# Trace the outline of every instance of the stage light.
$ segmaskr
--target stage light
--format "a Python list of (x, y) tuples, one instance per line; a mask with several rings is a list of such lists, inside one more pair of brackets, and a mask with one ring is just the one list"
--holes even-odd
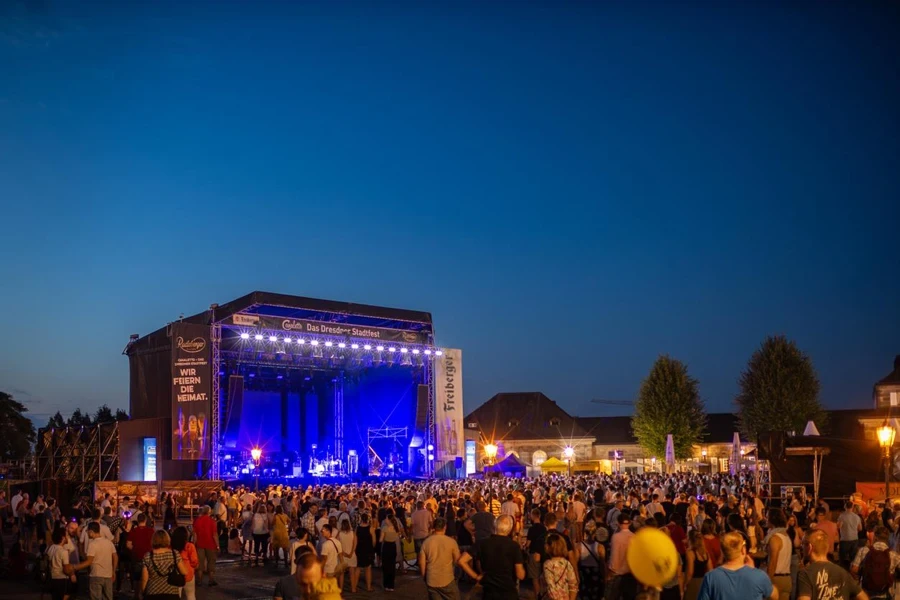
[(270, 342), (276, 342), (277, 340), (277, 336), (270, 336), (269, 339)]
[(332, 347), (333, 343), (329, 341), (326, 341), (325, 344), (326, 347)]
[(311, 345), (316, 346), (320, 343), (316, 340), (311, 340)]
[(371, 350), (372, 346), (367, 344), (363, 346), (364, 351), (365, 350)]
[(419, 354), (419, 349), (414, 349), (412, 350), (413, 354)]
[(284, 343), (290, 344), (292, 342), (292, 338), (288, 337), (285, 337), (284, 339)]
[(434, 450), (434, 445), (432, 444), (428, 444), (427, 446), (427, 450), (430, 452)]
[(392, 347), (391, 347), (387, 349), (389, 350), (388, 351), (392, 353), (396, 352), (396, 348)]
[(263, 339), (263, 336), (261, 334), (257, 334), (254, 336), (257, 341), (259, 341)]
[(307, 342), (303, 339), (298, 339), (297, 342), (298, 344), (302, 345), (306, 343)]
[(384, 346), (377, 346), (376, 349), (379, 353), (380, 352), (384, 351)]
[(408, 349), (404, 347), (400, 349), (401, 353), (407, 353), (408, 351)]
[(240, 335), (241, 339), (242, 339), (246, 340), (250, 338), (250, 334), (248, 333), (241, 333)]
[(431, 461), (433, 461), (435, 457), (434, 458), (434, 454), (429, 454), (428, 456), (428, 460)]
[(352, 344), (351, 347), (351, 349), (358, 349), (359, 347), (359, 345), (357, 344)]
[(260, 459), (262, 452), (260, 451), (262, 450), (257, 447), (256, 447), (251, 450), (251, 455), (254, 461), (258, 463)]
[(435, 352), (435, 356), (442, 356), (443, 354), (443, 352), (439, 350), (438, 350), (436, 351)]
[(432, 353), (433, 352), (429, 349), (425, 349), (427, 350), (424, 350), (424, 354), (427, 355), (431, 355)]
[(340, 348), (346, 348), (346, 344), (344, 343), (339, 343), (338, 346)]

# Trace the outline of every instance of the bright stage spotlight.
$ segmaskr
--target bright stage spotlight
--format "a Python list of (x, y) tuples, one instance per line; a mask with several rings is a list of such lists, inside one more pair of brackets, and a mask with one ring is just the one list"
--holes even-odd
[(346, 344), (342, 342), (338, 344), (338, 347), (344, 349), (342, 348), (346, 348)]
[(433, 352), (429, 349), (425, 349), (427, 350), (424, 350), (424, 354), (427, 355), (431, 355), (432, 353)]
[(271, 336), (270, 335), (269, 340), (271, 342), (276, 342), (277, 340), (277, 336), (273, 336), (275, 335)]
[(389, 347), (388, 350), (388, 351), (392, 353), (396, 352), (397, 349), (393, 347)]
[(400, 352), (405, 354), (406, 353), (408, 352), (408, 349), (404, 347), (400, 349)]
[(263, 337), (261, 334), (257, 334), (254, 336), (255, 340), (260, 341), (264, 338)]
[(246, 340), (247, 340), (250, 338), (250, 334), (248, 333), (241, 333), (240, 335), (241, 339)]
[(311, 340), (310, 344), (314, 346), (316, 346), (320, 343), (316, 340)]
[(436, 352), (435, 350), (435, 355), (438, 356), (442, 356), (443, 354), (443, 352), (439, 350), (437, 350)]
[(326, 341), (325, 344), (326, 347), (332, 347), (333, 343), (329, 341)]
[(372, 349), (372, 346), (367, 344), (363, 346), (363, 349), (368, 351)]
[(380, 352), (384, 351), (384, 346), (377, 346), (376, 349), (379, 353)]
[(359, 347), (359, 345), (357, 344), (352, 344), (351, 347), (351, 349), (358, 349)]
[(289, 344), (292, 342), (292, 338), (288, 337), (285, 337), (284, 339), (284, 343)]
[(418, 355), (420, 351), (418, 350), (420, 349), (414, 349), (413, 348), (412, 353)]
[(307, 342), (303, 339), (298, 339), (297, 342), (298, 344), (302, 345), (306, 343)]

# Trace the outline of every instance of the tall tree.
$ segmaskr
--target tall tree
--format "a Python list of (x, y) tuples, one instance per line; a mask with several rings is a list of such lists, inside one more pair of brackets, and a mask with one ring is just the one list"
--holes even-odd
[(126, 410), (121, 409), (117, 409), (115, 415), (115, 420), (118, 421), (126, 421), (130, 419), (129, 415)]
[(88, 427), (92, 425), (91, 416), (87, 413), (83, 413), (80, 408), (76, 408), (66, 423), (70, 427)]
[(819, 402), (820, 385), (810, 357), (801, 351), (795, 343), (783, 336), (768, 336), (753, 354), (739, 380), (740, 389), (736, 399), (741, 432), (749, 439), (756, 440), (761, 432), (802, 432), (807, 422), (812, 419), (820, 429), (827, 427), (826, 414)]
[(27, 457), (35, 440), (36, 435), (34, 426), (30, 419), (24, 415), (28, 411), (24, 405), (17, 401), (8, 393), (0, 392), (0, 462), (23, 459)]
[(49, 422), (48, 420), (47, 428), (61, 428), (66, 426), (65, 420), (58, 410), (54, 415), (50, 417)]
[(95, 414), (93, 423), (97, 424), (113, 423), (116, 420), (109, 406), (104, 404), (98, 408)]
[(648, 375), (642, 383), (632, 420), (632, 428), (640, 445), (653, 454), (662, 458), (665, 454), (667, 435), (672, 433), (676, 458), (688, 458), (692, 453), (692, 446), (701, 442), (706, 423), (706, 415), (704, 405), (699, 393), (699, 382), (688, 374), (687, 365), (664, 354), (657, 359)]

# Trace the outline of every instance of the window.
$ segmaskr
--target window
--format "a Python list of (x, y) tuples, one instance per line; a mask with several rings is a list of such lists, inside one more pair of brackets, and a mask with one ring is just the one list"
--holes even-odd
[(900, 406), (900, 392), (890, 392), (889, 406), (894, 407)]
[(535, 467), (539, 467), (541, 464), (547, 460), (547, 456), (545, 452), (541, 450), (538, 450), (533, 453), (532, 458), (532, 463)]

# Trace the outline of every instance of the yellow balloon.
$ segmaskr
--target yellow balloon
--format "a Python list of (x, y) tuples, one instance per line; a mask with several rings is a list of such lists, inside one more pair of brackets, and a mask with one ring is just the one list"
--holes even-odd
[(660, 587), (665, 583), (672, 580), (676, 573), (679, 559), (674, 544), (669, 536), (657, 529), (645, 527), (639, 530), (630, 542), (627, 552), (627, 562), (632, 573), (638, 581), (645, 585), (653, 587)]

